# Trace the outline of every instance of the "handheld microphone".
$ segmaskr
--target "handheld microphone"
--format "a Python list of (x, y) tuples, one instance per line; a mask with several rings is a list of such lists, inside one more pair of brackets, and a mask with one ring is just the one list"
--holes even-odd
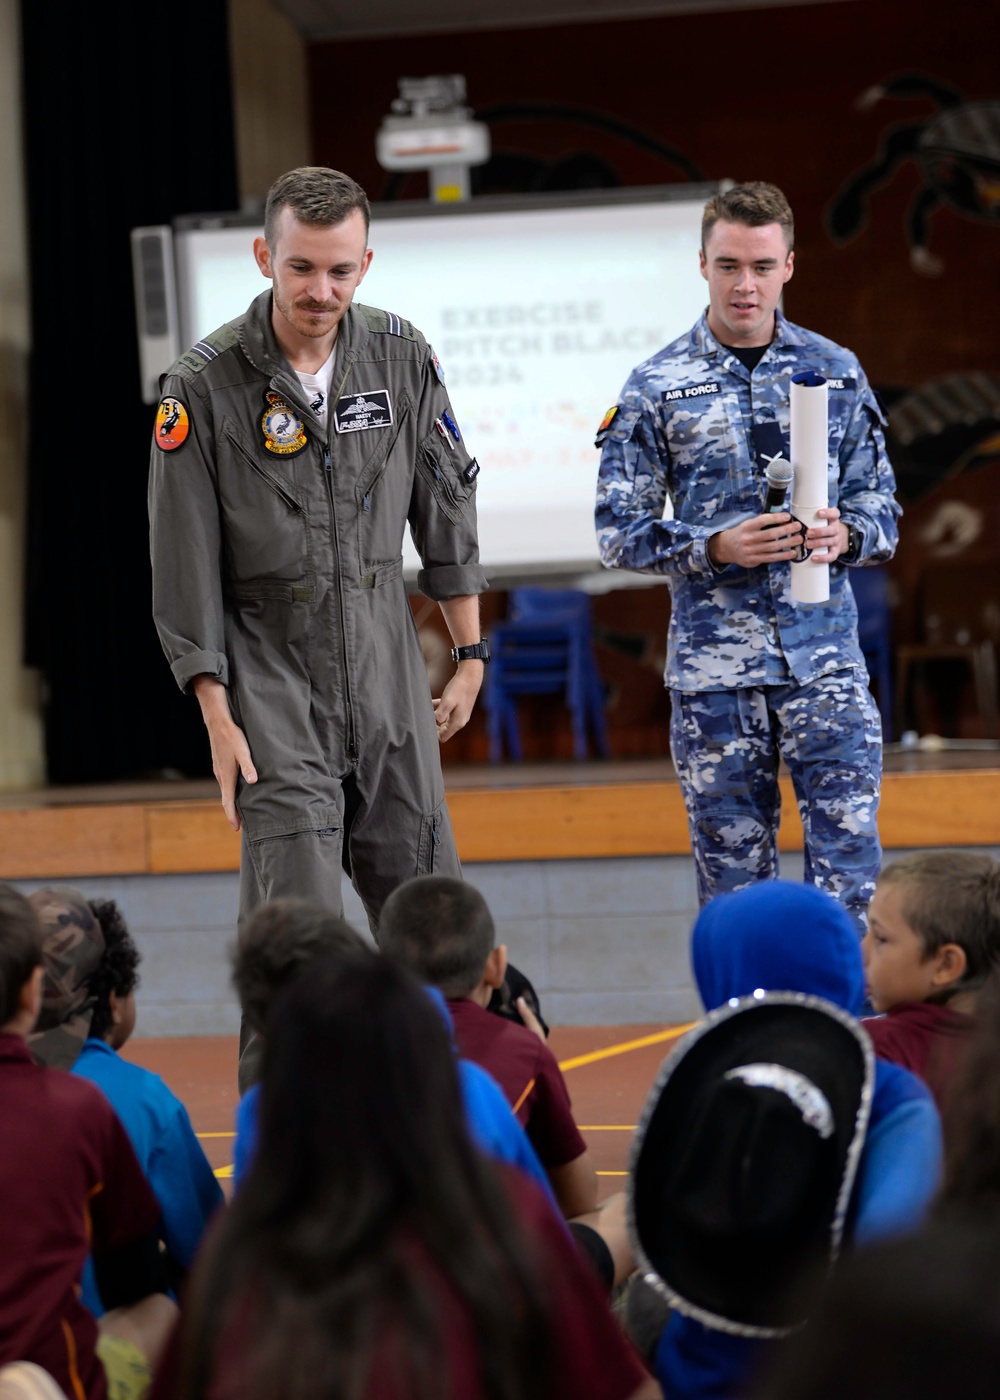
[(787, 494), (792, 482), (793, 474), (793, 467), (791, 463), (779, 455), (769, 460), (765, 473), (765, 478), (768, 488), (763, 513), (773, 513), (785, 511)]

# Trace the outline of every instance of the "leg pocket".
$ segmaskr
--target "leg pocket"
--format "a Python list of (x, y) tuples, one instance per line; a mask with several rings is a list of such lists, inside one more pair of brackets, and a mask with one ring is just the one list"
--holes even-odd
[(442, 801), (436, 808), (421, 818), (415, 875), (439, 874), (461, 878), (461, 870), (447, 807)]
[(276, 898), (293, 896), (318, 902), (338, 916), (342, 916), (341, 860), (343, 831), (339, 815), (329, 826), (310, 825), (281, 831), (266, 831), (253, 836), (244, 831), (244, 854), (253, 876), (253, 880), (241, 880), (242, 905), (241, 920), (252, 910), (247, 905), (262, 903)]

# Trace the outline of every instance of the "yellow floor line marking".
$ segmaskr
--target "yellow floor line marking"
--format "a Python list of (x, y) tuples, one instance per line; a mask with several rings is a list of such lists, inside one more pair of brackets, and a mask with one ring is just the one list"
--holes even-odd
[(226, 1131), (224, 1132), (200, 1132), (195, 1135), (200, 1139), (228, 1139), (236, 1137), (235, 1131)]
[(626, 1177), (629, 1173), (624, 1170), (619, 1171), (597, 1171), (596, 1176), (613, 1177)]
[(214, 1169), (214, 1174), (217, 1179), (228, 1179), (233, 1177), (234, 1173), (234, 1166), (231, 1164)]
[(631, 1041), (610, 1046), (559, 1062), (559, 1068), (564, 1072), (609, 1058), (677, 1038), (693, 1028), (695, 1022), (686, 1024)]
[(631, 1132), (635, 1131), (637, 1125), (577, 1125), (580, 1132), (598, 1132), (602, 1131), (625, 1132)]

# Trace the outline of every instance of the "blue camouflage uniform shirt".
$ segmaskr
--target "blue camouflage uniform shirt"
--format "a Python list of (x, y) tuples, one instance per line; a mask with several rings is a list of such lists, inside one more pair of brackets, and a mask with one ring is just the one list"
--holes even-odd
[[(713, 337), (704, 315), (693, 329), (638, 366), (629, 377), (612, 417), (606, 417), (596, 440), (602, 450), (595, 517), (601, 558), (606, 566), (667, 576), (672, 601), (665, 682), (680, 691), (705, 691), (807, 682), (850, 665), (864, 666), (857, 638), (857, 611), (844, 566), (831, 567), (830, 600), (825, 604), (795, 605), (790, 594), (790, 564), (712, 567), (706, 551), (709, 537), (763, 510), (767, 486), (754, 447), (753, 424), (776, 424), (788, 457), (791, 375), (809, 368), (829, 380), (829, 501), (861, 535), (856, 562), (876, 563), (891, 559), (898, 539), (895, 484), (883, 437), (884, 414), (854, 354), (831, 341), (791, 323), (777, 311), (774, 338), (753, 373)], [(674, 518), (662, 518), (669, 498)]]

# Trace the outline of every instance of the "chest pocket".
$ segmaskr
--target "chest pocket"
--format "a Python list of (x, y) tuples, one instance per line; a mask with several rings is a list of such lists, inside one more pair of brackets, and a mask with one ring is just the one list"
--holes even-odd
[(312, 574), (307, 511), (302, 488), (285, 474), (277, 462), (264, 462), (232, 421), (226, 421), (220, 436), (218, 452), (219, 497), (230, 578), (237, 583), (255, 579), (298, 581)]
[(752, 449), (746, 441), (743, 417), (737, 392), (729, 388), (663, 404), (663, 431), (669, 455), (668, 485), (676, 516), (690, 524), (711, 525), (717, 516), (725, 518), (742, 513), (756, 513), (759, 506), (759, 494)]
[[(358, 528), (358, 556), (363, 568), (394, 560), (400, 555), (402, 538), (411, 491), (412, 473), (412, 432), (413, 402), (404, 390), (394, 404), (394, 423), (377, 434), (377, 439), (355, 482), (355, 496)], [(372, 438), (373, 433), (358, 433), (357, 439)], [(336, 447), (342, 451), (345, 444), (337, 442)]]

